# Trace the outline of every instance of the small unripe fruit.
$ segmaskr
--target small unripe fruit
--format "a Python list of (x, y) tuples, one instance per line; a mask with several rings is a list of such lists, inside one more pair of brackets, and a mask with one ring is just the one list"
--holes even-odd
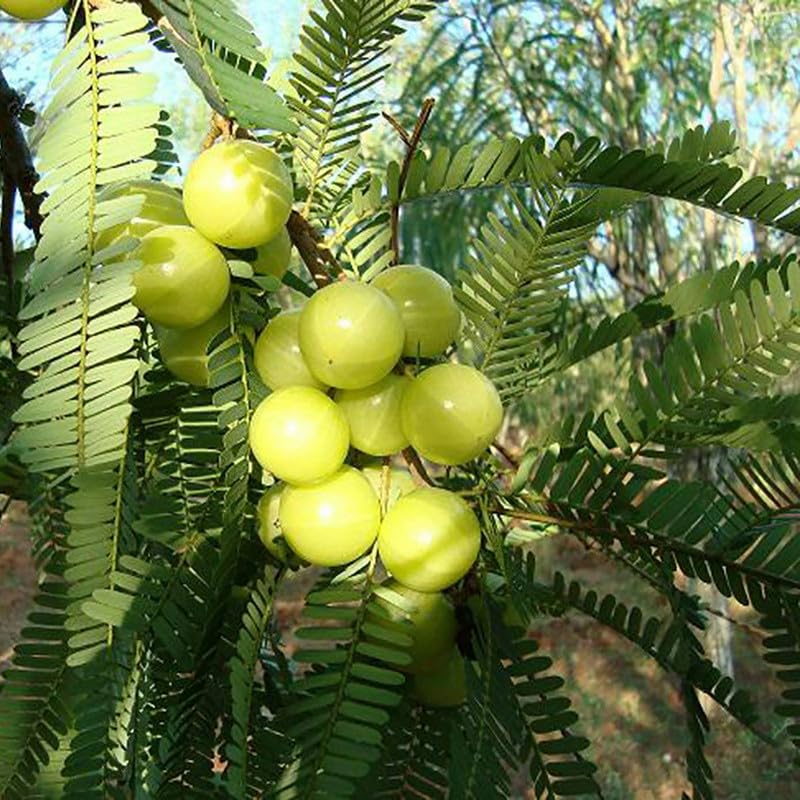
[(349, 563), (365, 552), (374, 543), (380, 523), (380, 511), (377, 497), (366, 478), (357, 470), (351, 467), (344, 467), (326, 480), (310, 486), (286, 486), (281, 499), (279, 514), (280, 526), (287, 543), (298, 556), (312, 564), (320, 566), (335, 566)]
[(254, 363), (259, 376), (266, 386), (274, 390), (287, 386), (300, 385), (322, 389), (327, 388), (311, 374), (300, 349), (298, 334), (300, 311), (291, 311), (282, 313), (273, 318), (259, 336), (256, 342), (254, 354)]
[(455, 583), (467, 573), (477, 557), (480, 545), (480, 528), (477, 518), (464, 500), (456, 494), (443, 489), (423, 487), (401, 497), (387, 513), (382, 523), (379, 538), (379, 553), (385, 567), (399, 583), (421, 592), (437, 592)]
[(230, 273), (225, 259), (219, 249), (191, 227), (177, 226), (163, 226), (144, 236), (134, 256), (141, 264), (132, 277), (136, 292), (133, 301), (151, 323), (173, 328), (192, 328), (201, 325), (212, 317), (220, 309), (228, 295), (230, 286)]
[[(152, 181), (133, 181), (125, 184), (112, 186), (101, 192), (99, 198), (102, 202), (111, 201), (133, 196), (141, 196), (141, 207), (135, 216), (127, 222), (103, 229), (95, 236), (95, 251), (99, 252), (124, 238), (140, 239), (148, 233), (161, 227), (174, 225), (188, 226), (189, 222), (184, 211), (182, 198), (177, 190), (168, 184)], [(131, 252), (117, 259), (134, 257), (135, 250)]]
[[(392, 467), (389, 471), (387, 509), (392, 507), (399, 498), (413, 491), (418, 488), (410, 474), (407, 470)], [(379, 466), (363, 467), (362, 472), (369, 481), (380, 500), (383, 490), (383, 469)]]
[(389, 373), (401, 355), (405, 333), (399, 312), (388, 296), (371, 286), (353, 281), (345, 281), (332, 284), (316, 292), (305, 305), (300, 318), (299, 337), (301, 349), (312, 373), (326, 385), (346, 389), (358, 389), (374, 384)]
[(432, 708), (453, 707), (463, 704), (466, 699), (466, 675), (464, 658), (455, 646), (446, 661), (431, 671), (416, 674), (414, 678), (412, 694), (419, 703)]
[(38, 20), (46, 18), (57, 10), (66, 5), (67, 0), (0, 0), (0, 10), (20, 20)]
[(229, 306), (225, 303), (220, 310), (208, 321), (197, 327), (186, 329), (179, 329), (156, 326), (155, 330), (162, 361), (169, 371), (176, 377), (194, 386), (207, 387), (210, 379), (208, 364), (208, 349), (211, 342), (229, 323)]
[(372, 281), (372, 285), (382, 290), (396, 303), (401, 314), (406, 331), (403, 353), (406, 357), (434, 357), (444, 352), (457, 335), (460, 324), (460, 313), (454, 299), (451, 286), (442, 276), (427, 268), (413, 265), (399, 265), (383, 271)]
[(280, 157), (271, 149), (257, 142), (242, 140), (222, 141), (204, 152), (189, 166), (184, 185), (184, 204), (187, 215), (195, 228), (212, 241), (227, 247), (241, 249), (261, 246), (278, 236), (288, 220), (293, 198), (293, 187), (290, 173)]
[(396, 453), (408, 446), (408, 440), (403, 432), (401, 422), (401, 405), (403, 396), (412, 379), (405, 376), (390, 373), (375, 384), (360, 389), (338, 390), (334, 398), (347, 417), (350, 428), (352, 446), (365, 453), (375, 456), (384, 456)]
[[(442, 664), (449, 654), (455, 642), (458, 627), (455, 612), (449, 600), (440, 592), (431, 593), (415, 591), (394, 581), (389, 581), (382, 588), (388, 595), (378, 594), (377, 602), (387, 618), (393, 622), (401, 622), (406, 619), (410, 624), (403, 626), (402, 630), (412, 641), (407, 651), (411, 658), (411, 664), (399, 668), (412, 674), (431, 670)], [(380, 625), (384, 617), (375, 616), (374, 621)], [(390, 593), (396, 593), (400, 598), (392, 598)], [(399, 604), (407, 605), (409, 610), (404, 610)]]
[(463, 464), (481, 455), (499, 433), (503, 418), (502, 402), (492, 382), (479, 371), (469, 366), (448, 363), (434, 366), (422, 372), (413, 382), (404, 395), (402, 409), (402, 423), (404, 432), (413, 446), (422, 456), (436, 463), (448, 465)]
[(254, 273), (262, 275), (271, 275), (279, 279), (283, 278), (290, 264), (292, 244), (287, 228), (283, 227), (275, 237), (256, 249), (257, 256), (252, 265)]
[(262, 496), (258, 504), (257, 511), (259, 525), (258, 530), (259, 537), (267, 550), (277, 559), (282, 562), (286, 562), (289, 557), (289, 550), (282, 533), (279, 522), (279, 511), (283, 492), (286, 487), (282, 484), (276, 484), (269, 488)]
[(292, 484), (308, 484), (327, 479), (342, 466), (349, 447), (349, 431), (344, 414), (332, 400), (319, 390), (310, 387), (292, 386), (277, 390), (262, 401), (252, 416), (249, 433), (249, 440), (253, 453), (261, 466), (282, 480)]

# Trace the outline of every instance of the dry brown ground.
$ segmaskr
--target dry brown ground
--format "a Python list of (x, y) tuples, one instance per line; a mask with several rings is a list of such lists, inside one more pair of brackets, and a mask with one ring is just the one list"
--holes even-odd
[[(674, 685), (655, 664), (643, 661), (635, 649), (609, 631), (577, 616), (567, 616), (544, 624), (535, 631), (543, 647), (555, 660), (555, 670), (568, 680), (568, 691), (581, 715), (583, 730), (593, 741), (592, 758), (598, 765), (605, 800), (677, 800), (686, 786), (684, 778), (685, 731), (681, 705)], [(715, 787), (718, 800), (800, 800), (800, 771), (791, 769), (792, 751), (787, 747), (773, 749), (721, 715), (715, 713), (709, 755), (716, 775)], [(26, 521), (22, 508), (14, 505), (0, 523), (0, 670), (9, 657), (11, 644), (19, 634), (34, 591), (36, 575), (29, 554)], [(628, 576), (575, 547), (552, 541), (539, 547), (541, 565), (546, 569), (558, 568), (588, 586), (615, 593), (620, 598), (656, 611), (658, 606)], [(742, 685), (757, 688), (760, 698), (777, 698), (778, 686), (758, 657), (758, 638), (739, 631), (735, 638), (736, 674)], [(280, 601), (279, 612), (285, 629), (296, 624), (311, 575), (299, 575)], [(526, 796), (525, 776), (519, 776), (519, 799)], [(745, 619), (746, 611), (740, 609), (733, 612)], [(777, 724), (776, 718), (767, 716), (767, 721)]]

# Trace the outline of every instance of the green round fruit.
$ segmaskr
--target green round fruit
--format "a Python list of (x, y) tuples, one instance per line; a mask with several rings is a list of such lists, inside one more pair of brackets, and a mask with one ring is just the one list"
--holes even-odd
[[(141, 196), (141, 207), (135, 216), (127, 222), (106, 228), (98, 233), (95, 238), (95, 249), (98, 253), (124, 238), (140, 239), (148, 233), (158, 228), (171, 225), (188, 226), (189, 222), (184, 211), (182, 198), (177, 190), (168, 184), (152, 181), (133, 181), (128, 183), (109, 187), (100, 194), (100, 200), (104, 202), (135, 196)], [(131, 258), (131, 252), (123, 256), (115, 258)]]
[(375, 384), (361, 389), (338, 390), (335, 395), (335, 400), (346, 416), (350, 427), (352, 446), (365, 453), (375, 456), (384, 456), (396, 453), (408, 446), (408, 441), (403, 432), (401, 424), (401, 402), (406, 389), (412, 380), (407, 376), (390, 373)]
[(186, 213), (194, 227), (210, 240), (226, 247), (242, 249), (261, 246), (277, 237), (286, 223), (290, 214), (293, 197), (293, 187), (290, 173), (280, 157), (273, 150), (257, 142), (242, 140), (230, 140), (218, 143), (201, 154), (191, 165), (185, 179), (183, 196)]
[(465, 501), (456, 494), (443, 489), (423, 487), (401, 497), (387, 513), (382, 523), (379, 538), (379, 552), (384, 565), (396, 580), (405, 586), (421, 592), (437, 592), (455, 583), (467, 573), (477, 557), (480, 545), (480, 528), (477, 518)]
[(316, 292), (303, 309), (300, 320), (299, 337), (301, 349), (312, 373), (326, 385), (344, 389), (358, 389), (376, 383), (391, 371), (401, 355), (405, 333), (400, 315), (392, 301), (385, 294), (371, 286), (353, 281), (344, 281), (332, 284)]
[(199, 326), (187, 329), (168, 328), (156, 325), (155, 330), (162, 361), (166, 367), (175, 377), (192, 385), (200, 387), (207, 387), (210, 379), (208, 364), (208, 348), (211, 342), (229, 323), (229, 306), (226, 302), (212, 318)]
[(257, 248), (257, 256), (252, 265), (253, 270), (256, 274), (269, 275), (282, 279), (289, 267), (291, 259), (292, 244), (287, 228), (283, 227), (275, 238)]
[[(391, 468), (389, 472), (389, 480), (387, 504), (387, 510), (392, 507), (399, 498), (413, 491), (418, 488), (409, 472), (405, 469)], [(383, 470), (382, 466), (367, 466), (362, 469), (362, 473), (369, 481), (380, 500), (382, 494)]]
[(430, 671), (416, 674), (414, 678), (412, 693), (415, 699), (422, 705), (435, 708), (459, 706), (466, 701), (466, 678), (465, 661), (457, 648), (453, 647), (449, 656), (445, 662)]
[(349, 430), (344, 414), (333, 401), (318, 389), (302, 386), (291, 386), (278, 389), (261, 402), (252, 416), (249, 433), (250, 446), (259, 464), (278, 478), (292, 484), (310, 484), (328, 478), (342, 466), (349, 447)]
[(399, 668), (412, 674), (431, 670), (442, 664), (446, 659), (455, 643), (458, 627), (455, 612), (451, 603), (441, 592), (428, 593), (415, 591), (395, 581), (388, 581), (382, 588), (400, 596), (396, 599), (379, 594), (377, 601), (382, 611), (386, 612), (386, 617), (374, 616), (374, 621), (380, 625), (385, 618), (397, 623), (407, 620), (410, 624), (403, 626), (402, 630), (410, 637), (411, 643), (407, 650), (412, 659), (410, 664)]
[(382, 271), (372, 282), (373, 286), (385, 292), (396, 304), (401, 314), (406, 331), (403, 356), (429, 358), (442, 354), (456, 337), (460, 326), (460, 315), (450, 284), (441, 276), (428, 268), (412, 265), (400, 265)]
[(28, 21), (44, 19), (59, 9), (66, 5), (67, 0), (0, 0), (0, 10), (18, 19)]
[(279, 511), (283, 492), (285, 488), (285, 484), (275, 484), (263, 494), (257, 506), (258, 526), (258, 535), (268, 552), (281, 562), (286, 562), (290, 555), (289, 550), (279, 523)]
[(462, 365), (448, 363), (434, 366), (422, 372), (413, 382), (404, 395), (402, 409), (402, 424), (404, 432), (415, 449), (426, 458), (436, 463), (448, 465), (463, 464), (481, 455), (499, 432), (503, 418), (502, 401), (492, 382), (476, 369)]
[(298, 334), (300, 311), (289, 311), (280, 314), (273, 318), (259, 336), (256, 342), (254, 354), (255, 367), (264, 384), (274, 390), (286, 386), (297, 385), (308, 386), (323, 390), (327, 387), (312, 375), (304, 359), (300, 348)]
[(230, 286), (230, 273), (225, 258), (215, 246), (191, 227), (177, 226), (165, 226), (150, 232), (143, 237), (134, 257), (142, 262), (132, 277), (136, 291), (133, 302), (151, 323), (173, 328), (193, 328), (203, 324), (217, 313), (227, 298)]
[(309, 486), (286, 486), (281, 500), (279, 514), (280, 526), (287, 543), (298, 556), (312, 564), (320, 566), (335, 566), (349, 563), (369, 549), (377, 535), (380, 522), (380, 510), (377, 496), (366, 478), (356, 469), (345, 466), (325, 481)]

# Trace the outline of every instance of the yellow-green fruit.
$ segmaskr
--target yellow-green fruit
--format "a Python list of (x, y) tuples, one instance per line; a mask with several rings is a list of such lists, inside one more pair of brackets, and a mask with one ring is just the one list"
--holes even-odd
[(276, 237), (256, 249), (257, 256), (252, 265), (253, 271), (257, 274), (270, 275), (282, 280), (290, 265), (292, 244), (287, 228), (283, 227)]
[(151, 323), (173, 328), (192, 328), (201, 325), (215, 315), (227, 298), (230, 286), (230, 273), (225, 259), (219, 249), (191, 227), (179, 226), (164, 226), (143, 236), (135, 257), (142, 262), (132, 277), (136, 291), (133, 301)]
[(197, 327), (186, 329), (168, 328), (156, 325), (155, 330), (162, 361), (169, 371), (177, 378), (198, 387), (205, 387), (209, 385), (208, 348), (212, 340), (229, 324), (229, 304), (223, 304), (222, 308), (209, 320)]
[(300, 318), (299, 337), (301, 349), (312, 373), (326, 385), (346, 389), (358, 389), (374, 384), (389, 373), (401, 355), (405, 333), (399, 312), (387, 295), (371, 286), (353, 281), (342, 281), (330, 285), (316, 292), (306, 304)]
[(359, 389), (344, 389), (336, 392), (335, 399), (347, 418), (350, 428), (352, 445), (360, 451), (375, 456), (384, 456), (396, 453), (408, 446), (408, 440), (403, 432), (401, 422), (401, 405), (403, 396), (412, 379), (405, 376), (390, 373), (375, 384)]
[(437, 592), (453, 584), (467, 573), (477, 557), (480, 545), (480, 528), (477, 518), (465, 501), (456, 494), (443, 489), (423, 487), (401, 497), (387, 513), (382, 523), (378, 541), (380, 556), (386, 568), (398, 582), (412, 589), (423, 592)]
[(402, 427), (412, 446), (424, 457), (436, 463), (448, 465), (459, 465), (480, 456), (494, 439), (501, 427), (503, 418), (502, 402), (492, 382), (476, 369), (463, 365), (447, 363), (434, 366), (422, 372), (413, 382), (404, 395), (402, 409)]
[(259, 537), (267, 550), (276, 558), (283, 563), (287, 560), (289, 553), (279, 522), (279, 511), (283, 492), (286, 487), (282, 484), (275, 484), (263, 494), (258, 504), (257, 511), (259, 525), (258, 530)]
[(460, 313), (454, 299), (450, 284), (441, 276), (429, 269), (414, 265), (399, 265), (383, 271), (372, 281), (372, 285), (384, 291), (398, 305), (406, 331), (403, 354), (408, 357), (433, 357), (442, 354), (456, 337), (460, 324)]
[(278, 389), (261, 402), (254, 413), (250, 423), (249, 438), (252, 451), (262, 467), (280, 479), (292, 484), (310, 484), (328, 478), (342, 466), (349, 447), (349, 430), (344, 414), (332, 400), (319, 390), (302, 386), (292, 386)]
[(298, 334), (300, 311), (291, 311), (282, 313), (273, 318), (259, 336), (256, 342), (254, 354), (255, 367), (263, 383), (274, 390), (285, 386), (300, 385), (323, 389), (327, 388), (311, 374), (300, 349)]
[[(392, 507), (399, 498), (413, 491), (417, 488), (409, 472), (405, 469), (391, 468), (389, 472), (389, 480), (387, 509)], [(369, 466), (362, 469), (362, 473), (367, 478), (380, 499), (382, 495), (383, 469), (379, 466)]]
[[(388, 619), (398, 624), (406, 619), (410, 624), (403, 626), (402, 631), (411, 638), (411, 644), (406, 651), (411, 657), (411, 664), (399, 668), (412, 674), (431, 670), (441, 664), (448, 656), (455, 642), (458, 627), (455, 612), (449, 600), (440, 592), (429, 593), (415, 591), (395, 581), (389, 581), (382, 588), (401, 597), (393, 598), (389, 595), (379, 595), (378, 603)], [(374, 621), (381, 625), (384, 618), (376, 615)]]
[(280, 157), (273, 150), (257, 142), (242, 140), (222, 141), (203, 152), (191, 165), (186, 176), (183, 193), (185, 210), (192, 224), (211, 241), (232, 248), (248, 248), (261, 246), (277, 237), (288, 220), (293, 198), (293, 188), (291, 175)]
[(184, 211), (182, 199), (178, 191), (168, 184), (152, 181), (135, 181), (110, 187), (100, 194), (100, 202), (108, 202), (134, 196), (141, 196), (141, 207), (135, 216), (127, 222), (106, 228), (97, 234), (95, 240), (95, 250), (99, 252), (124, 238), (140, 239), (148, 233), (160, 227), (170, 225), (188, 226), (189, 222)]
[(380, 522), (380, 510), (377, 496), (366, 478), (356, 469), (346, 466), (325, 481), (309, 486), (286, 486), (281, 499), (279, 514), (280, 526), (287, 543), (298, 556), (312, 564), (320, 566), (334, 566), (348, 563), (364, 553), (373, 543), (377, 535)]
[(45, 18), (66, 5), (67, 0), (0, 0), (0, 9), (10, 15), (22, 20), (37, 20)]
[(459, 706), (466, 700), (466, 675), (464, 658), (454, 646), (446, 661), (431, 671), (416, 674), (414, 678), (412, 694), (420, 704), (434, 708)]

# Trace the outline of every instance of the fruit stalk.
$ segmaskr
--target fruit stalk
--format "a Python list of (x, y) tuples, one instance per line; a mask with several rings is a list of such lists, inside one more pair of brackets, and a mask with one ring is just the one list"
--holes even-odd
[(293, 210), (290, 215), (287, 225), (290, 237), (301, 258), (311, 274), (318, 288), (321, 288), (331, 283), (331, 277), (328, 267), (332, 268), (336, 273), (341, 274), (342, 269), (335, 257), (322, 243), (321, 237), (308, 220), (299, 213)]
[(409, 446), (402, 451), (402, 454), (412, 475), (419, 481), (431, 486), (436, 486), (435, 482), (431, 478), (418, 454), (414, 448)]

